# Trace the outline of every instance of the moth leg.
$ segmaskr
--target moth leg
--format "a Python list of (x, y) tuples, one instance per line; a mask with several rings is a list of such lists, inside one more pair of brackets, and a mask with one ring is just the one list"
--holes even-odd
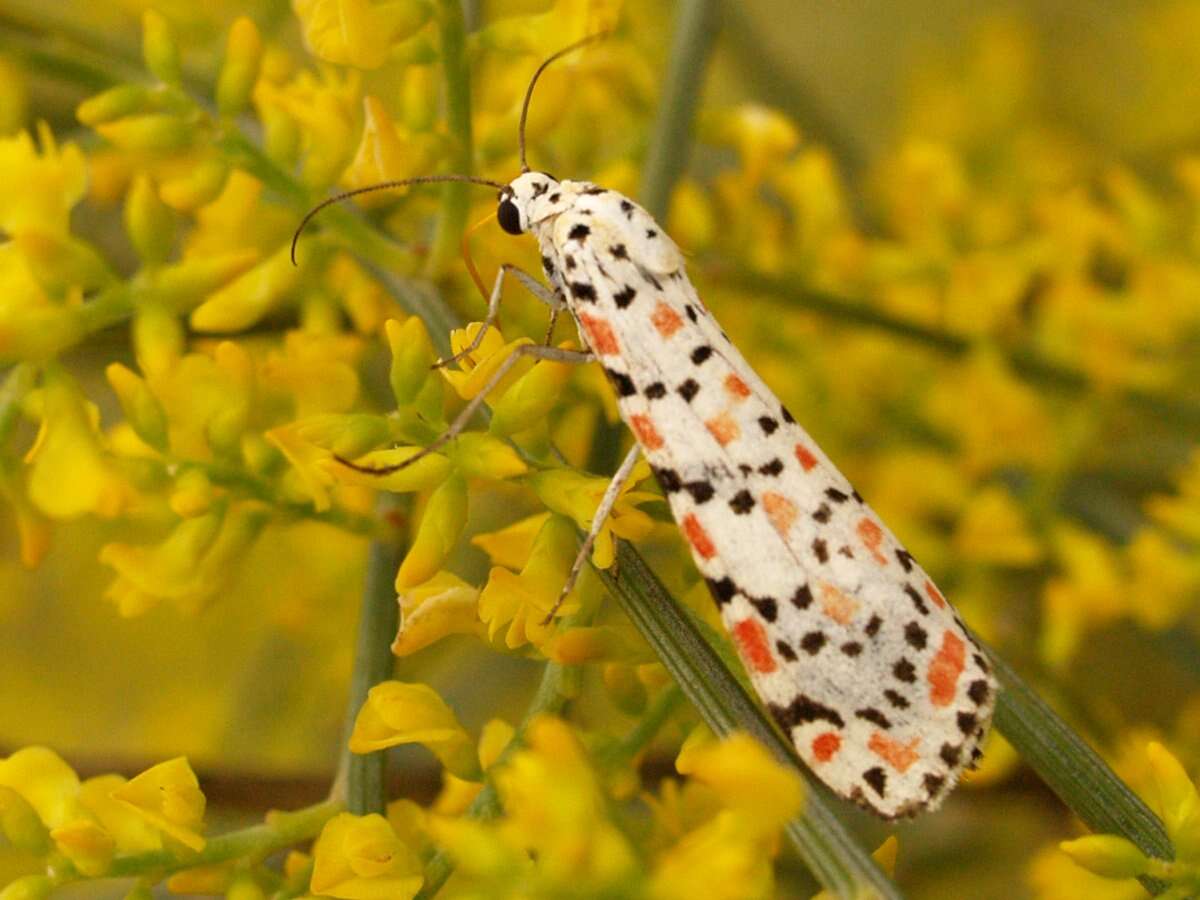
[(635, 443), (612, 479), (595, 512), (589, 531), (582, 544), (556, 602), (541, 624), (548, 625), (575, 585), (598, 537), (640, 455), (640, 446)]
[(503, 284), (505, 276), (510, 274), (538, 300), (556, 309), (561, 305), (561, 300), (554, 292), (543, 285), (535, 278), (518, 267), (507, 263), (500, 266), (488, 301), (488, 308), (484, 322), (469, 344), (464, 349), (448, 358), (435, 362), (432, 368), (440, 368), (454, 363), (467, 356), (479, 347), (486, 333), (495, 323), (498, 316)]
[(333, 457), (347, 467), (363, 473), (382, 476), (404, 469), (439, 449), (458, 436), (466, 427), (487, 396), (503, 379), (521, 357), (529, 356), (538, 359), (567, 363), (582, 363), (591, 361), (593, 357), (590, 351), (577, 351), (532, 344), (525, 344), (517, 347), (500, 365), (480, 390), (466, 405), (445, 431), (427, 446), (411, 457), (397, 464), (377, 468), (362, 466), (337, 455)]

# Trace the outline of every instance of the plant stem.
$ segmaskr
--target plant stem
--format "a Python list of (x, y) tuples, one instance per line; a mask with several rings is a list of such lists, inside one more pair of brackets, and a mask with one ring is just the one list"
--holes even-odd
[(342, 810), (342, 805), (332, 799), (321, 803), (288, 813), (271, 813), (266, 823), (228, 833), (208, 840), (203, 851), (185, 858), (167, 850), (154, 851), (115, 859), (107, 876), (115, 878), (128, 877), (149, 873), (164, 874), (204, 865), (211, 865), (248, 856), (264, 856), (316, 836), (327, 820)]
[(647, 211), (661, 222), (665, 221), (672, 189), (686, 166), (691, 139), (691, 131), (706, 68), (713, 48), (718, 27), (717, 0), (683, 0), (678, 11), (670, 54), (656, 121), (643, 169), (640, 198)]
[[(443, 0), (439, 16), (442, 64), (445, 83), (446, 123), (453, 141), (451, 156), (451, 170), (459, 174), (471, 174), (473, 159), (473, 146), (470, 89), (470, 75), (465, 56), (465, 26), (461, 0)], [(459, 241), (465, 226), (468, 207), (468, 185), (461, 183), (448, 183), (442, 187), (442, 199), (426, 270), (426, 276), (432, 279), (440, 275), (448, 262), (456, 255)]]
[[(348, 741), (355, 720), (372, 687), (390, 677), (395, 666), (391, 647), (398, 626), (398, 606), (393, 581), (402, 556), (399, 541), (378, 539), (371, 543), (359, 622), (354, 665), (347, 707), (340, 766), (331, 793), (334, 798), (344, 794), (348, 810), (357, 815), (384, 812), (386, 807), (386, 750), (356, 755), (349, 750)], [(377, 501), (377, 516), (385, 522), (397, 511), (398, 497), (382, 491)]]
[(818, 793), (790, 742), (784, 739), (697, 628), (693, 616), (668, 593), (636, 550), (623, 540), (617, 546), (617, 578), (608, 571), (596, 571), (709, 726), (720, 736), (741, 729), (756, 738), (782, 763), (797, 772), (809, 785), (804, 811), (786, 828), (791, 844), (824, 887), (842, 897), (857, 897), (863, 889), (875, 890), (880, 898), (900, 898), (900, 893), (838, 821)]
[[(993, 651), (987, 650), (1002, 688), (997, 698), (995, 726), (1051, 790), (1094, 832), (1120, 835), (1131, 841), (1148, 856), (1168, 860), (1175, 858), (1171, 842), (1160, 820), (1085, 741), (1073, 730), (1002, 660)], [(1160, 893), (1166, 886), (1148, 879), (1142, 882), (1152, 893)]]

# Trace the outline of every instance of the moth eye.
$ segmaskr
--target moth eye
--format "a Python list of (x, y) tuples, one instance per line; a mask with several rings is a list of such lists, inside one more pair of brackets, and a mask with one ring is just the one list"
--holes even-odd
[(506, 198), (500, 202), (497, 213), (497, 219), (502, 229), (509, 234), (518, 235), (522, 233), (518, 209), (511, 199)]

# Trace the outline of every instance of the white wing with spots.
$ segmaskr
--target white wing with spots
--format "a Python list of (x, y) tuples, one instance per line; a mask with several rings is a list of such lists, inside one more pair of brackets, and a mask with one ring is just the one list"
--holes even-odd
[(599, 358), (617, 392), (621, 411), (653, 467), (759, 694), (813, 771), (835, 791), (891, 819), (936, 806), (975, 758), (991, 718), (996, 687), (984, 657), (932, 582), (746, 363), (703, 307), (684, 271), (682, 255), (646, 212), (619, 194), (581, 182), (561, 182), (557, 211), (534, 225), (550, 275), (567, 299), (585, 340)]

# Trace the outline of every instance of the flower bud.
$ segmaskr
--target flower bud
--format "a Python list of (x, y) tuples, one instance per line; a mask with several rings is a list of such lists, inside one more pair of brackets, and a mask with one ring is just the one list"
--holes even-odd
[(431, 65), (410, 65), (404, 71), (402, 91), (403, 101), (403, 121), (406, 128), (413, 132), (428, 132), (435, 126), (438, 109), (437, 70)]
[(502, 479), (525, 474), (529, 468), (517, 452), (507, 443), (492, 435), (481, 432), (464, 432), (448, 444), (446, 452), (458, 470), (466, 476), (493, 479)]
[(570, 364), (548, 361), (540, 361), (508, 388), (493, 406), (493, 416), (489, 429), (494, 435), (509, 435), (518, 433), (544, 421), (556, 402), (573, 369)]
[(140, 439), (161, 452), (165, 452), (168, 445), (168, 427), (166, 415), (157, 399), (142, 378), (119, 362), (107, 366), (106, 375), (120, 402), (126, 418)]
[(1087, 836), (1074, 840), (1061, 842), (1058, 847), (1080, 866), (1101, 877), (1115, 879), (1134, 878), (1147, 873), (1149, 861), (1142, 851), (1125, 838), (1113, 835), (1100, 834)]
[(183, 212), (191, 212), (213, 201), (223, 190), (230, 173), (229, 164), (219, 156), (211, 155), (193, 165), (187, 175), (164, 182), (161, 186), (159, 192), (163, 201), (174, 209)]
[(242, 112), (248, 103), (258, 77), (262, 56), (262, 40), (256, 25), (247, 16), (239, 16), (230, 27), (225, 56), (217, 81), (216, 94), (217, 108), (222, 115), (234, 116)]
[(250, 873), (244, 872), (236, 876), (226, 891), (226, 900), (264, 900), (265, 894), (262, 888)]
[(175, 232), (175, 221), (170, 209), (162, 202), (150, 178), (144, 174), (138, 174), (128, 194), (124, 210), (124, 225), (135, 250), (144, 262), (154, 264), (161, 263), (173, 247)]
[(182, 79), (179, 50), (168, 21), (156, 10), (148, 9), (143, 14), (143, 56), (147, 67), (158, 79), (167, 84), (178, 85)]
[(217, 495), (207, 475), (203, 469), (192, 467), (184, 470), (176, 479), (174, 489), (170, 494), (168, 502), (171, 509), (180, 518), (187, 519), (202, 515), (210, 510)]
[(142, 84), (126, 84), (111, 88), (84, 101), (76, 108), (76, 117), (82, 124), (93, 127), (118, 119), (153, 109), (155, 104), (153, 92)]
[(53, 887), (53, 883), (49, 877), (44, 875), (27, 875), (11, 882), (0, 891), (0, 900), (41, 900), (48, 897)]
[(183, 330), (177, 317), (170, 310), (158, 305), (144, 305), (137, 311), (133, 326), (133, 344), (139, 369), (149, 377), (166, 373), (182, 355), (184, 344)]
[(149, 823), (193, 850), (202, 850), (207, 841), (196, 831), (201, 825), (205, 809), (205, 798), (199, 787), (198, 781), (186, 758), (178, 757), (154, 766), (112, 791), (111, 797), (123, 803)]
[(392, 318), (385, 323), (385, 330), (392, 356), (390, 382), (397, 404), (403, 406), (413, 401), (431, 375), (431, 367), (436, 358), (427, 330), (418, 316), (411, 316), (402, 323)]
[(154, 292), (174, 310), (181, 313), (190, 311), (209, 295), (218, 291), (246, 272), (261, 260), (257, 252), (253, 248), (226, 253), (193, 257), (178, 263), (162, 267), (153, 273), (152, 282)]
[(50, 843), (48, 831), (35, 810), (28, 801), (13, 789), (5, 785), (0, 785), (0, 831), (16, 849), (35, 855), (42, 855), (48, 850)]
[(466, 524), (468, 509), (468, 498), (465, 478), (458, 473), (449, 477), (434, 491), (425, 507), (415, 538), (396, 575), (395, 586), (398, 593), (427, 581), (436, 574), (456, 545)]
[(193, 125), (179, 116), (169, 113), (149, 113), (129, 116), (94, 126), (97, 132), (121, 149), (144, 153), (172, 153), (188, 147), (192, 142), (195, 132)]

